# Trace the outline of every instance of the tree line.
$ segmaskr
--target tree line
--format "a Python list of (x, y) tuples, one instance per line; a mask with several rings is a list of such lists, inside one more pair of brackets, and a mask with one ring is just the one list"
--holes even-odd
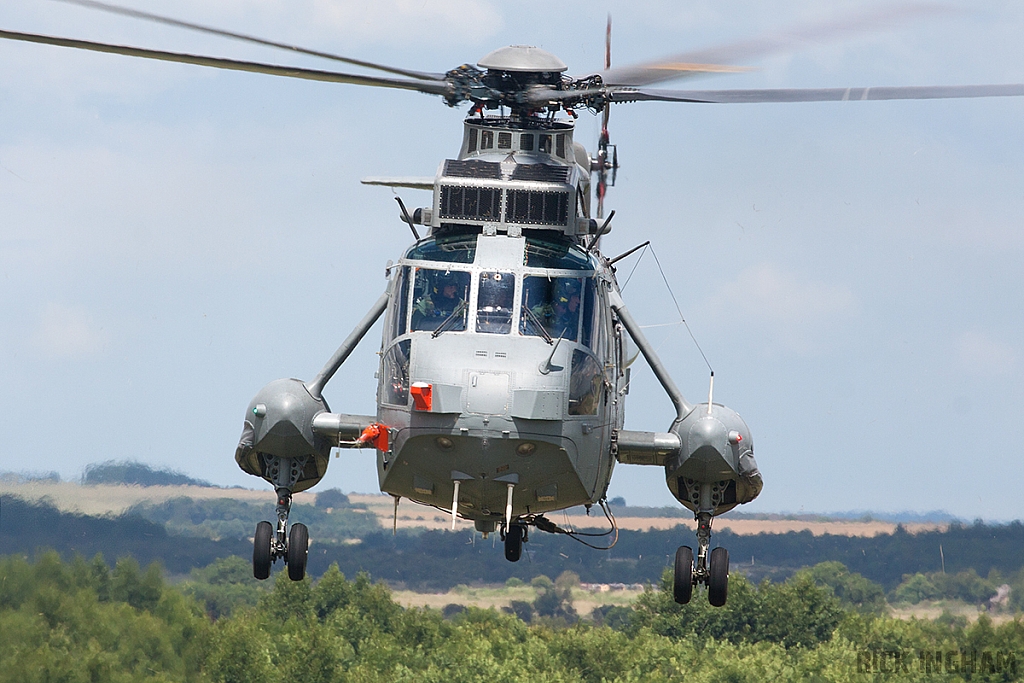
[[(686, 607), (674, 603), (668, 574), (631, 607), (604, 611), (599, 624), (555, 614), (534, 616), (528, 623), (511, 612), (470, 608), (456, 610), (404, 609), (392, 600), (388, 587), (361, 574), (350, 581), (333, 565), (316, 581), (291, 582), (281, 573), (274, 582), (257, 585), (239, 559), (223, 560), (179, 585), (167, 584), (156, 564), (142, 570), (133, 559), (122, 559), (111, 569), (101, 558), (64, 560), (51, 551), (31, 561), (21, 557), (0, 557), (0, 683), (48, 681), (141, 681), (363, 683), (418, 681), (453, 683), (485, 681), (625, 682), (802, 680), (840, 682), (869, 680), (926, 681), (1008, 681), (1020, 679), (1024, 646), (1024, 624), (1020, 617), (998, 625), (983, 614), (973, 625), (953, 617), (905, 621), (885, 616), (857, 591), (865, 580), (837, 563), (801, 570), (785, 581), (752, 583), (739, 574), (731, 579), (729, 603), (722, 609), (711, 608), (699, 593)], [(222, 612), (209, 613), (207, 597), (219, 590)], [(557, 580), (542, 589), (562, 601)]]

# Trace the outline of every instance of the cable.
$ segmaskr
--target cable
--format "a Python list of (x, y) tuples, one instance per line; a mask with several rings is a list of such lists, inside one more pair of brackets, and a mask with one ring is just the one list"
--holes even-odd
[(651, 252), (658, 266), (660, 272), (672, 299), (680, 318), (695, 345), (712, 375), (714, 375), (714, 371), (712, 367), (681, 311), (680, 307), (665, 273), (654, 249), (652, 244)]
[[(528, 516), (520, 519), (527, 524), (531, 524), (541, 531), (554, 534), (562, 534), (590, 548), (598, 550), (609, 550), (616, 545), (619, 534), (617, 523), (606, 502), (602, 499), (599, 504), (611, 527), (606, 531), (597, 533), (574, 531), (563, 529), (542, 514)], [(600, 546), (588, 542), (583, 538), (600, 538), (615, 535), (611, 542), (606, 546)]]
[(620, 293), (625, 289), (640, 263), (644, 255), (650, 246), (649, 241), (648, 243), (641, 252), (629, 274), (626, 279), (624, 283), (620, 288)]

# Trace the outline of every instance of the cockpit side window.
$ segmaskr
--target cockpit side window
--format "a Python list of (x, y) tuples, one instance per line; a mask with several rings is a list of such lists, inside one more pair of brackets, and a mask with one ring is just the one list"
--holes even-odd
[(603, 385), (603, 376), (600, 365), (591, 355), (577, 348), (573, 353), (570, 380), (568, 415), (593, 415), (597, 414), (601, 396), (601, 389)]
[(462, 331), (466, 330), (470, 280), (470, 272), (416, 268), (414, 278), (412, 321), (411, 331), (434, 331), (443, 325), (446, 331)]
[(409, 282), (410, 270), (408, 266), (403, 266), (398, 271), (397, 276), (397, 280), (393, 294), (395, 298), (392, 304), (393, 308), (391, 324), (391, 334), (389, 339), (393, 339), (406, 333), (407, 328), (409, 289)]
[(381, 362), (381, 389), (380, 400), (384, 403), (394, 405), (404, 406), (408, 404), (409, 378), (411, 343), (411, 339), (406, 339), (393, 344), (384, 355)]
[(581, 312), (581, 298), (583, 278), (535, 276), (524, 278), (520, 332), (525, 335), (548, 337), (576, 341), (578, 335)]
[(581, 335), (580, 342), (596, 352), (597, 352), (597, 336), (595, 328), (597, 324), (595, 313), (596, 297), (596, 284), (594, 278), (588, 278), (584, 280), (583, 313)]
[(476, 331), (482, 333), (507, 334), (511, 331), (512, 323), (512, 314), (515, 290), (515, 277), (513, 273), (504, 272), (481, 272), (479, 280), (477, 306)]

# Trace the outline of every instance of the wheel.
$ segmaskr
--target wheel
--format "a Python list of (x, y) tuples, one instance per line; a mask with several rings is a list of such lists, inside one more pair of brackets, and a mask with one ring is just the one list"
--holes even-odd
[(686, 604), (691, 600), (693, 585), (692, 581), (693, 569), (693, 552), (691, 548), (687, 546), (679, 547), (675, 557), (674, 576), (674, 583), (673, 588), (675, 602), (679, 604)]
[(286, 562), (288, 569), (289, 578), (294, 581), (300, 581), (304, 579), (308, 553), (308, 530), (305, 525), (297, 523), (292, 525), (289, 535), (289, 540), (286, 555)]
[(253, 573), (255, 578), (261, 580), (267, 579), (270, 573), (272, 559), (271, 546), (271, 542), (273, 534), (273, 526), (268, 522), (262, 521), (258, 523), (254, 537), (253, 558)]
[(521, 556), (524, 531), (524, 527), (519, 524), (511, 524), (506, 532), (504, 543), (506, 559), (511, 562), (516, 562), (520, 560)]
[(710, 605), (720, 607), (726, 603), (728, 588), (729, 558), (728, 551), (724, 548), (720, 547), (713, 550), (710, 555), (708, 593)]

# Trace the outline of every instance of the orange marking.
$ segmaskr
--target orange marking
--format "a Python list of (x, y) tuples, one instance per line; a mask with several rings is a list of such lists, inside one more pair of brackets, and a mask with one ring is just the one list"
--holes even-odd
[(432, 385), (427, 383), (419, 382), (411, 384), (410, 392), (414, 400), (414, 406), (416, 410), (430, 412), (432, 405)]
[(379, 451), (386, 452), (389, 448), (389, 432), (387, 426), (379, 423), (373, 423), (365, 427), (357, 441), (359, 443), (372, 443)]

